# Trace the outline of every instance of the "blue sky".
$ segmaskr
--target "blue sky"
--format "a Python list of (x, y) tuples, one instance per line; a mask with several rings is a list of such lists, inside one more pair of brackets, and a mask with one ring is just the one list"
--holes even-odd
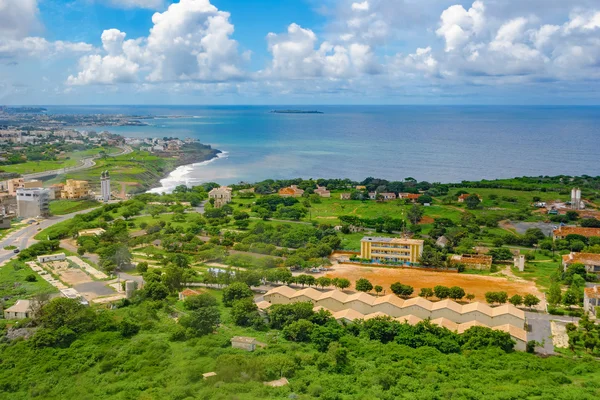
[(600, 104), (600, 3), (596, 0), (484, 0), (468, 1), (446, 0), (176, 0), (0, 0), (0, 104)]

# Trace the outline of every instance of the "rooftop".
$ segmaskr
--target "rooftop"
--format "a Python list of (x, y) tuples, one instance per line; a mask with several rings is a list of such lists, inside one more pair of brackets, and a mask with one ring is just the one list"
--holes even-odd
[(600, 299), (600, 285), (596, 285), (592, 287), (588, 287), (584, 289), (585, 293), (585, 297), (592, 299)]
[(576, 263), (589, 264), (600, 263), (600, 254), (592, 253), (585, 253), (573, 252), (563, 256), (563, 262), (568, 263), (566, 264)]
[(30, 301), (28, 300), (18, 300), (14, 305), (4, 310), (8, 312), (24, 313), (30, 311)]
[(593, 228), (575, 227), (571, 227), (565, 226), (554, 230), (553, 233), (557, 236), (565, 236), (573, 234), (574, 235), (581, 235), (587, 237), (597, 236), (600, 237), (600, 228)]
[(378, 237), (363, 237), (362, 242), (388, 243), (393, 244), (409, 244), (422, 245), (425, 241), (417, 239), (400, 238)]

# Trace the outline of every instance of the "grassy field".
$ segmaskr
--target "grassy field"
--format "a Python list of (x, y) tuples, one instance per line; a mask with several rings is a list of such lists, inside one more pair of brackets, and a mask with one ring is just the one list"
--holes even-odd
[(77, 165), (81, 159), (99, 154), (102, 150), (108, 153), (115, 153), (120, 149), (113, 147), (98, 147), (82, 151), (69, 153), (54, 161), (29, 161), (24, 163), (2, 166), (1, 169), (8, 173), (28, 174), (65, 168), (73, 167)]
[(526, 263), (524, 272), (521, 272), (514, 268), (511, 269), (515, 275), (527, 280), (534, 281), (538, 287), (544, 290), (550, 287), (551, 281), (550, 276), (560, 268), (560, 262), (555, 262), (546, 257), (541, 256), (539, 259)]
[[(23, 263), (15, 260), (8, 263), (0, 268), (0, 297), (4, 299), (4, 307), (8, 307), (12, 305), (19, 299), (27, 299), (39, 293), (50, 293), (58, 291), (54, 287), (37, 275), (33, 270)], [(35, 282), (27, 282), (25, 278), (29, 275), (35, 275), (37, 279)]]
[(52, 215), (63, 215), (96, 207), (100, 205), (100, 203), (94, 200), (55, 200), (50, 202), (49, 207)]
[(128, 192), (137, 191), (155, 181), (174, 167), (177, 159), (170, 159), (158, 157), (146, 152), (135, 151), (129, 154), (115, 157), (109, 157), (105, 159), (97, 159), (95, 167), (84, 170), (71, 172), (54, 178), (48, 182), (49, 184), (63, 182), (68, 179), (88, 180), (93, 187), (99, 186), (100, 182), (100, 176), (103, 171), (109, 170), (111, 175), (112, 190), (120, 191), (121, 187), (119, 183), (127, 184), (126, 191)]

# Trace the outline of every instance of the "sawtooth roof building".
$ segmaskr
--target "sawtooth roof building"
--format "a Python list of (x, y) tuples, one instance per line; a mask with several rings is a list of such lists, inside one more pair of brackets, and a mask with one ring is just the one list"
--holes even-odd
[(286, 286), (281, 286), (271, 290), (264, 295), (264, 301), (257, 303), (258, 308), (265, 310), (274, 304), (289, 304), (299, 302), (311, 302), (316, 309), (325, 309), (331, 312), (334, 318), (339, 321), (343, 320), (349, 322), (359, 319), (368, 319), (380, 316), (389, 316), (399, 321), (414, 324), (426, 319), (430, 319), (434, 323), (456, 332), (461, 333), (472, 326), (483, 326), (508, 332), (517, 343), (515, 348), (519, 350), (525, 350), (527, 335), (525, 329), (525, 312), (509, 304), (493, 308), (483, 303), (476, 302), (463, 305), (448, 299), (437, 302), (433, 302), (421, 297), (416, 297), (404, 300), (394, 295), (389, 295), (377, 297), (362, 292), (351, 294), (347, 294), (337, 290), (322, 292), (312, 288), (296, 290)]

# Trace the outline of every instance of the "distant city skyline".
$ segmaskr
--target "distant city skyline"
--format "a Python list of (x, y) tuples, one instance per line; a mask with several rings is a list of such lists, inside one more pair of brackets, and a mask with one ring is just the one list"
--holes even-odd
[(255, 0), (0, 0), (0, 104), (12, 105), (141, 104), (255, 105), (270, 104), (537, 104), (600, 105), (600, 5), (597, 0), (480, 0), (472, 1), (444, 0)]

